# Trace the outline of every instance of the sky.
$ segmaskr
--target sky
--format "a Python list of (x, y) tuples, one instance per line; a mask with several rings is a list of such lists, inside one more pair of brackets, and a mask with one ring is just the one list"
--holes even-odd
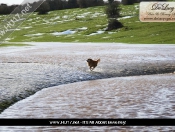
[[(25, 1), (26, 2), (33, 2), (38, 0), (0, 0), (0, 5), (2, 3), (10, 5), (14, 4), (18, 4), (18, 5)], [(105, 0), (103, 1), (108, 1), (106, 0)]]
[(24, 2), (33, 2), (38, 0), (0, 0), (0, 3), (2, 3), (10, 5), (14, 4), (18, 4), (18, 5)]

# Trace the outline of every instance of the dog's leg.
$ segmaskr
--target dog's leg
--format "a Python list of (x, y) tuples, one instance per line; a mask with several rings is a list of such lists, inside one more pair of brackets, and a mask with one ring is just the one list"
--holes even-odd
[(94, 67), (91, 67), (90, 70), (93, 71), (94, 69)]
[(91, 66), (90, 69), (91, 72), (93, 70)]

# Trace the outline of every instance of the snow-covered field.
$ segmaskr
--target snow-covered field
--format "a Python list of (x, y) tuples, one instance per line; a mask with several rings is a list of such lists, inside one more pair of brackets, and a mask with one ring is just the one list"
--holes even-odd
[[(0, 57), (0, 81), (1, 99), (9, 98), (15, 95), (20, 98), (20, 96), (27, 96), (25, 92), (28, 91), (38, 91), (37, 93), (25, 99), (18, 102), (10, 107), (0, 114), (0, 118), (84, 118), (175, 118), (175, 104), (174, 100), (175, 88), (175, 45), (135, 45), (108, 43), (29, 43), (35, 46), (21, 47), (9, 47), (1, 48)], [(18, 131), (31, 130), (41, 130), (50, 131), (59, 130), (90, 131), (88, 130), (101, 131), (105, 130), (114, 131), (120, 130), (143, 131), (161, 131), (174, 130), (174, 127), (111, 127), (106, 127), (24, 127), (0, 127), (1, 130), (14, 130)], [(87, 66), (86, 61), (88, 58), (101, 59), (101, 61), (95, 70), (91, 72)], [(146, 75), (148, 74), (156, 74), (154, 75)]]

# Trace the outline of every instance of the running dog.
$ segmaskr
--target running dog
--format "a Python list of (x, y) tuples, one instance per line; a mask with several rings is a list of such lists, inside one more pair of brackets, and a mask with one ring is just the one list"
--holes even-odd
[(94, 69), (100, 61), (100, 59), (96, 60), (88, 59), (87, 62), (89, 67), (91, 71), (94, 70)]

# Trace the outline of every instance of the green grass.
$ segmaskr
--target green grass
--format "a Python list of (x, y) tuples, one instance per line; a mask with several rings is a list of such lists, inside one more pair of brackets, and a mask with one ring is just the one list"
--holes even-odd
[(1, 43), (0, 46), (0, 48), (3, 47), (18, 46), (32, 46), (28, 44), (19, 44), (15, 43), (17, 44), (13, 43)]
[[(14, 96), (9, 99), (3, 100), (0, 101), (0, 114), (2, 112), (10, 106), (15, 103), (18, 102), (18, 101), (23, 99), (26, 98), (25, 96), (23, 96), (17, 95), (19, 96)], [(28, 91), (26, 91), (26, 92), (27, 98), (29, 96), (34, 94), (35, 93), (37, 92), (30, 90)]]
[(18, 101), (15, 97), (13, 97), (9, 100), (1, 101), (0, 104), (0, 113), (5, 109), (9, 107), (11, 105)]
[[(35, 13), (30, 16), (19, 28), (18, 26), (19, 32), (18, 30), (13, 33), (10, 38), (10, 42), (111, 42), (128, 43), (159, 44), (174, 44), (175, 42), (174, 37), (175, 27), (173, 22), (151, 22), (153, 23), (145, 22), (140, 22), (139, 17), (139, 10), (134, 7), (140, 5), (130, 5), (128, 6), (121, 6), (121, 17), (128, 16), (132, 16), (131, 18), (123, 19), (119, 21), (123, 23), (124, 27), (120, 29), (115, 30), (96, 35), (90, 36), (89, 35), (96, 32), (100, 30), (104, 30), (107, 26), (108, 21), (104, 12), (105, 7), (101, 6), (102, 7), (94, 7), (82, 9), (79, 8), (75, 9), (61, 10), (49, 12), (49, 15), (38, 15)], [(69, 35), (59, 35), (55, 36), (50, 33), (59, 32), (65, 31), (70, 30), (76, 31), (76, 33)], [(83, 27), (87, 27), (87, 30), (77, 30)], [(37, 35), (37, 33), (42, 33), (42, 35)], [(85, 17), (79, 17), (83, 15)], [(32, 34), (34, 36), (28, 36)]]

